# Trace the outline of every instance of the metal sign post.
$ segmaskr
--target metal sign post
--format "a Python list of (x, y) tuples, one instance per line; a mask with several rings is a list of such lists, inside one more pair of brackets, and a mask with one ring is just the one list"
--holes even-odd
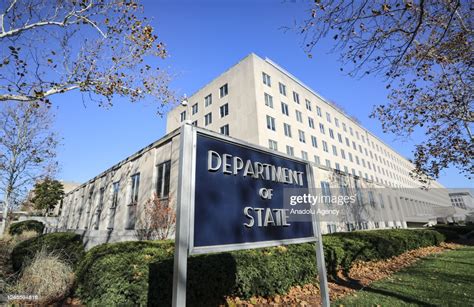
[[(318, 273), (320, 288), (321, 298), (323, 307), (329, 307), (330, 303), (328, 287), (326, 270), (324, 254), (323, 249), (322, 235), (321, 233), (319, 216), (317, 214), (313, 214), (313, 221), (314, 235), (316, 239), (316, 244), (315, 248), (316, 252), (316, 257), (318, 269)], [(309, 188), (315, 188), (313, 169), (311, 165), (307, 164), (308, 183)]]
[(193, 149), (194, 145), (193, 138), (193, 127), (190, 125), (184, 125), (181, 127), (180, 140), (180, 152), (178, 186), (177, 205), (177, 221), (175, 239), (174, 272), (173, 273), (173, 287), (172, 306), (179, 307), (186, 305), (186, 290), (187, 268), (187, 261), (189, 245), (189, 217), (190, 207), (192, 200), (192, 192), (193, 176), (189, 176), (189, 172), (193, 167)]

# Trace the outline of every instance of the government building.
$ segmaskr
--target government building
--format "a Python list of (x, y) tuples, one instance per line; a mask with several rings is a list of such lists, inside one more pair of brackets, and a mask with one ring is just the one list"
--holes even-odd
[(71, 230), (85, 234), (89, 246), (107, 242), (136, 239), (137, 223), (147, 201), (155, 197), (174, 208), (176, 204), (176, 195), (179, 170), (180, 128), (183, 124), (189, 124), (221, 134), (224, 138), (237, 139), (285, 155), (308, 161), (313, 169), (315, 187), (330, 195), (342, 194), (352, 191), (365, 209), (343, 215), (336, 221), (322, 222), (323, 233), (381, 228), (402, 228), (435, 224), (439, 218), (445, 218), (446, 208), (451, 207), (451, 201), (447, 190), (436, 181), (432, 181), (428, 191), (421, 188), (421, 184), (412, 179), (409, 174), (414, 165), (366, 129), (356, 120), (322, 97), (294, 76), (269, 59), (263, 59), (252, 53), (167, 113), (167, 134), (163, 137), (66, 194), (61, 204), (58, 230)]

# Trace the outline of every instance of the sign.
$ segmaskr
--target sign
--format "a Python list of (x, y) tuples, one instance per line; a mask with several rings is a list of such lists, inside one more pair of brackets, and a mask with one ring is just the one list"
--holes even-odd
[(288, 220), (288, 211), (284, 205), (284, 188), (296, 188), (303, 193), (307, 193), (309, 188), (315, 186), (312, 182), (312, 169), (308, 163), (254, 146), (208, 131), (186, 124), (181, 127), (180, 161), (178, 182), (177, 211), (173, 283), (173, 306), (186, 306), (186, 294), (187, 258), (190, 254), (217, 252), (316, 241), (316, 254), (323, 306), (329, 306), (329, 300), (321, 234), (318, 220), (295, 222)]
[(284, 188), (296, 188), (302, 192), (308, 193), (307, 163), (306, 163), (240, 144), (197, 133), (196, 141), (194, 205), (191, 214), (191, 254), (207, 252), (216, 252), (276, 245), (306, 242), (315, 240), (313, 225), (312, 221), (290, 223), (288, 219), (289, 210), (284, 208)]

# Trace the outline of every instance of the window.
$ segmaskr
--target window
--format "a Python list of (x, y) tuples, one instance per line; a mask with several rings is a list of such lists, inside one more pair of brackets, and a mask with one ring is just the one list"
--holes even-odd
[(115, 214), (119, 199), (118, 200), (119, 191), (120, 187), (119, 182), (115, 182), (112, 187), (113, 191), (112, 198), (112, 203), (110, 208), (108, 225), (107, 229), (112, 229), (114, 228)]
[(139, 190), (140, 177), (140, 173), (138, 173), (136, 174), (131, 176), (131, 183), (132, 185), (130, 203), (133, 204), (137, 204), (138, 200)]
[(349, 130), (352, 137), (353, 135), (353, 131), (352, 127), (349, 127)]
[(324, 126), (321, 122), (319, 125), (320, 131), (322, 134), (325, 134), (325, 131)]
[(161, 199), (166, 198), (169, 196), (170, 181), (170, 175), (171, 161), (167, 161), (157, 165), (157, 174), (156, 191), (157, 197)]
[(327, 224), (327, 229), (329, 234), (337, 232), (336, 231), (336, 225), (334, 224)]
[(225, 104), (221, 106), (220, 107), (220, 114), (221, 118), (227, 116), (229, 113), (228, 103)]
[(311, 101), (310, 103), (310, 101), (306, 99), (305, 101), (306, 105), (306, 109), (310, 111), (312, 111)]
[(339, 122), (338, 118), (334, 118), (335, 126), (338, 127), (339, 127)]
[(331, 123), (331, 116), (327, 111), (326, 113), (326, 118), (327, 122)]
[(294, 156), (294, 148), (288, 145), (286, 147), (287, 154), (291, 156)]
[(368, 197), (370, 206), (371, 206), (375, 208), (376, 205), (374, 197), (373, 191), (368, 191)]
[(335, 163), (335, 169), (339, 171), (340, 171), (340, 164), (339, 163)]
[(322, 115), (321, 108), (318, 106), (316, 106), (317, 115), (321, 117), (322, 117)]
[(351, 162), (353, 162), (353, 157), (351, 152), (348, 152), (349, 160)]
[(314, 155), (314, 159), (316, 164), (319, 165), (320, 165), (320, 157), (316, 155)]
[(94, 229), (97, 230), (99, 229), (99, 225), (102, 211), (104, 203), (104, 200), (105, 188), (100, 188), (99, 195), (99, 200), (98, 207), (97, 207), (95, 220)]
[(273, 131), (277, 130), (276, 129), (275, 124), (275, 119), (272, 117), (267, 115), (266, 117), (267, 121), (267, 128)]
[(206, 126), (212, 123), (212, 114), (211, 112), (205, 115), (205, 126)]
[(343, 131), (346, 132), (347, 132), (347, 128), (345, 123), (342, 123)]
[(271, 87), (271, 77), (267, 74), (264, 72), (262, 72), (262, 75), (263, 83), (268, 86)]
[(192, 122), (193, 127), (194, 126), (197, 126), (198, 124), (198, 120), (196, 120)]
[(296, 114), (296, 118), (298, 122), (302, 123), (303, 122), (302, 117), (302, 113), (300, 111), (296, 110), (295, 109)]
[(291, 130), (291, 126), (288, 124), (284, 123), (284, 132), (285, 136), (290, 137), (291, 139), (292, 135)]
[(329, 134), (331, 139), (334, 139), (334, 132), (330, 127), (329, 132)]
[(345, 151), (342, 149), (340, 150), (341, 154), (341, 157), (344, 159), (346, 159)]
[(380, 203), (380, 207), (383, 208), (384, 208), (384, 202), (382, 194), (379, 194)]
[(125, 229), (134, 229), (136, 221), (136, 214), (138, 202), (139, 189), (140, 175), (139, 173), (136, 174), (131, 176), (132, 185), (131, 189), (131, 193), (130, 204), (128, 204), (127, 209), (127, 219), (125, 227)]
[(322, 199), (324, 204), (331, 204), (331, 193), (330, 186), (328, 182), (322, 181), (321, 184)]
[(339, 132), (338, 134), (338, 141), (341, 143), (343, 143), (342, 136)]
[(298, 105), (300, 103), (299, 96), (299, 94), (293, 91), (293, 97), (294, 103), (295, 101)]
[(269, 148), (276, 151), (277, 150), (278, 150), (277, 142), (273, 140), (269, 139)]
[(314, 119), (310, 117), (308, 117), (308, 124), (310, 128), (314, 129), (315, 127), (314, 123)]
[(220, 128), (220, 133), (224, 135), (229, 136), (229, 124), (227, 124), (221, 127)]
[(206, 107), (212, 104), (212, 94), (209, 94), (209, 95), (205, 97), (205, 105)]
[(301, 151), (302, 159), (304, 160), (308, 160), (308, 153), (305, 151)]
[(332, 147), (333, 155), (335, 156), (339, 155), (337, 153), (337, 149), (335, 145), (332, 145)]
[(347, 146), (350, 147), (350, 143), (349, 138), (346, 137), (345, 140)]
[(286, 95), (286, 86), (284, 84), (280, 83), (279, 84), (279, 90), (280, 94), (284, 95), (285, 97)]
[(266, 93), (264, 93), (264, 95), (265, 105), (271, 107), (269, 108), (273, 108), (273, 100), (272, 96)]
[(281, 106), (282, 112), (283, 114), (289, 116), (289, 112), (288, 105), (286, 103), (282, 102), (281, 101)]
[(323, 147), (323, 151), (328, 152), (328, 147), (327, 142), (323, 140), (322, 143)]
[(220, 88), (220, 98), (224, 97), (228, 95), (228, 84), (226, 84), (221, 87)]
[(186, 111), (184, 111), (180, 113), (180, 121), (182, 122), (186, 120)]
[(197, 113), (198, 113), (198, 103), (195, 103), (192, 107), (192, 113), (193, 115)]
[(311, 138), (312, 146), (316, 148), (318, 147), (317, 142), (317, 138), (315, 136), (311, 136)]
[(300, 130), (298, 130), (299, 137), (299, 141), (303, 143), (305, 143), (305, 136), (304, 131)]

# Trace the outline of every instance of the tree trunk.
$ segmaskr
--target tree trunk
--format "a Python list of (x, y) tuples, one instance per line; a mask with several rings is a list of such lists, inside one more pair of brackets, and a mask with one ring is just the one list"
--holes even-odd
[(7, 226), (9, 206), (9, 195), (7, 195), (5, 199), (5, 202), (3, 210), (2, 223), (0, 226), (0, 236), (3, 236), (7, 227), (5, 226)]

